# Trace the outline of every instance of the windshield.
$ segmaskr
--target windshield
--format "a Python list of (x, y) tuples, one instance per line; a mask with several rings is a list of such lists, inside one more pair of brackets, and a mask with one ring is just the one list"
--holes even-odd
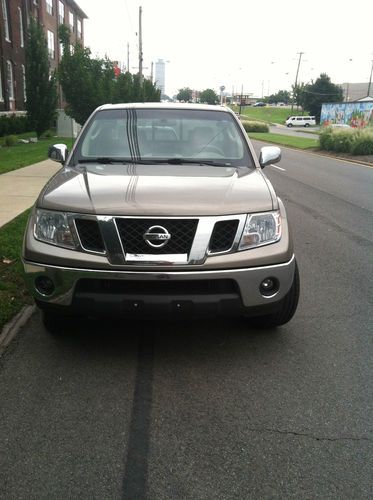
[(73, 158), (73, 164), (95, 161), (113, 162), (118, 161), (125, 161), (151, 163), (181, 163), (185, 162), (206, 163), (228, 166), (243, 166), (254, 167), (254, 163), (241, 131), (234, 119), (230, 114), (223, 111), (210, 111), (191, 109), (129, 109), (121, 109), (103, 110), (96, 113), (86, 128), (76, 147)]

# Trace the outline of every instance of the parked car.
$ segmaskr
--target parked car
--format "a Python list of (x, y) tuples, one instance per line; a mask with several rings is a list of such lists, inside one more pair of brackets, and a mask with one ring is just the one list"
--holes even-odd
[(289, 127), (298, 126), (302, 126), (307, 127), (316, 125), (316, 120), (315, 116), (289, 116), (285, 123)]
[(146, 103), (100, 106), (86, 122), (70, 153), (62, 143), (50, 148), (49, 157), (62, 163), (63, 167), (46, 185), (37, 199), (27, 225), (23, 249), (23, 262), (28, 286), (42, 312), (46, 327), (51, 330), (60, 326), (63, 318), (76, 314), (90, 316), (116, 314), (141, 318), (168, 315), (185, 318), (203, 315), (241, 315), (248, 318), (248, 324), (270, 327), (284, 324), (291, 319), (297, 307), (299, 292), (299, 275), (284, 205), (262, 170), (265, 166), (280, 161), (281, 149), (273, 146), (263, 147), (258, 158), (239, 120), (229, 108), (203, 105)]
[(265, 107), (266, 105), (266, 103), (262, 102), (257, 102), (252, 106), (257, 107)]

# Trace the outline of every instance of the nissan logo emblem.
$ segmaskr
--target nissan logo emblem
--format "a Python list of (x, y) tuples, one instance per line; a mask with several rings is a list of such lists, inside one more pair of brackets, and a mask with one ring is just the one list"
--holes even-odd
[(161, 248), (165, 246), (171, 238), (171, 234), (167, 230), (167, 229), (161, 226), (152, 226), (144, 233), (143, 237), (146, 243), (150, 246), (154, 248)]

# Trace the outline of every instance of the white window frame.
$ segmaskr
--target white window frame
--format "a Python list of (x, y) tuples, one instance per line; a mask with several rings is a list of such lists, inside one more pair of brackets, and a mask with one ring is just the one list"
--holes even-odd
[(77, 34), (78, 38), (82, 38), (82, 21), (79, 19), (77, 19)]
[(3, 90), (3, 83), (1, 68), (1, 64), (0, 66), (0, 102), (3, 102), (4, 101)]
[(53, 0), (45, 0), (46, 2), (46, 9), (47, 13), (51, 15), (52, 17), (53, 15)]
[(64, 3), (60, 0), (57, 1), (59, 1), (58, 6), (58, 16), (59, 22), (60, 24), (64, 24), (65, 16), (65, 7)]
[(55, 57), (55, 36), (53, 31), (47, 30), (48, 49), (48, 51), (50, 59), (54, 59)]
[(7, 59), (6, 64), (7, 73), (6, 77), (7, 85), (8, 97), (10, 101), (14, 101), (15, 99), (14, 86), (14, 81), (13, 66), (11, 61)]
[(9, 42), (11, 42), (10, 35), (9, 16), (7, 0), (2, 0), (3, 16), (4, 26), (4, 30), (5, 40)]
[(75, 19), (74, 18), (74, 14), (73, 12), (69, 10), (69, 25), (71, 29), (71, 30), (74, 34), (75, 31), (74, 26)]
[(19, 16), (20, 30), (20, 42), (22, 49), (24, 46), (24, 37), (23, 22), (23, 18), (22, 11), (21, 7), (18, 7)]
[(23, 64), (21, 65), (22, 69), (23, 87), (23, 97), (25, 103), (27, 99), (26, 88), (26, 78), (25, 65)]

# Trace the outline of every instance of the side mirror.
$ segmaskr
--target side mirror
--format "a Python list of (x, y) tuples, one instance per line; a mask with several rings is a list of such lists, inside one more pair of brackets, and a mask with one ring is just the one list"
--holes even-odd
[(48, 156), (51, 160), (64, 164), (67, 158), (68, 152), (67, 146), (64, 144), (56, 144), (54, 145), (49, 147), (48, 154)]
[(267, 146), (262, 148), (261, 147), (260, 158), (259, 156), (259, 161), (261, 168), (263, 168), (267, 165), (272, 163), (276, 163), (280, 161), (281, 159), (281, 150), (279, 147), (273, 146)]

